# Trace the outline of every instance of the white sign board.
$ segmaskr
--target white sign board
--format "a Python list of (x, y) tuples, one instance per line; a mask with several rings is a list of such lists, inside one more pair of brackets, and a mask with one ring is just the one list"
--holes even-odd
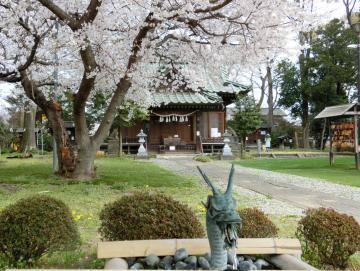
[(219, 132), (218, 129), (219, 128), (211, 128), (211, 137), (218, 137)]

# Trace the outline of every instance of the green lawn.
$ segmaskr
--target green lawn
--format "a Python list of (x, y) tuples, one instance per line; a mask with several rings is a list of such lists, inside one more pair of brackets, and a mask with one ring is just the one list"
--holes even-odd
[(329, 160), (327, 157), (309, 158), (300, 158), (278, 159), (248, 160), (242, 160), (236, 161), (237, 164), (248, 167), (256, 168), (290, 174), (307, 177), (317, 178), (336, 183), (360, 187), (360, 171), (355, 170), (354, 159), (355, 158), (346, 156), (337, 156), (335, 159), (335, 165), (331, 166), (329, 164)]
[[(127, 159), (111, 158), (96, 159), (97, 177), (94, 181), (80, 182), (60, 178), (53, 175), (51, 171), (51, 156), (36, 156), (35, 158), (22, 160), (18, 159), (10, 160), (0, 157), (0, 210), (21, 198), (36, 194), (45, 194), (63, 200), (70, 208), (79, 227), (82, 241), (82, 246), (77, 251), (61, 252), (43, 258), (37, 267), (42, 268), (59, 268), (63, 269), (80, 268), (103, 268), (104, 261), (96, 259), (96, 244), (100, 239), (97, 230), (99, 226), (98, 214), (105, 204), (114, 201), (123, 195), (138, 191), (144, 191), (164, 193), (190, 206), (203, 224), (205, 226), (204, 210), (200, 201), (205, 201), (210, 190), (192, 178), (177, 175), (161, 168), (150, 161), (139, 161)], [(279, 237), (293, 237), (299, 217), (295, 216), (280, 216), (272, 215), (271, 218), (279, 229)], [(239, 208), (251, 207), (255, 204), (250, 197), (245, 195), (235, 195)], [(3, 267), (0, 254), (0, 271)]]
[[(210, 191), (196, 180), (185, 176), (180, 176), (161, 168), (150, 161), (139, 161), (130, 159), (108, 158), (96, 159), (97, 177), (94, 181), (80, 182), (61, 178), (53, 175), (51, 171), (51, 156), (37, 156), (31, 159), (19, 159), (7, 160), (3, 155), (0, 159), (0, 210), (10, 204), (15, 202), (19, 199), (35, 194), (45, 194), (63, 200), (70, 208), (79, 227), (82, 240), (82, 248), (75, 252), (61, 253), (43, 259), (39, 267), (46, 268), (93, 268), (102, 267), (102, 262), (95, 259), (96, 244), (100, 238), (97, 231), (99, 224), (98, 214), (104, 205), (119, 198), (123, 195), (137, 191), (144, 191), (164, 193), (190, 206), (205, 227), (205, 219), (201, 201), (205, 201)], [(236, 196), (239, 207), (249, 207), (251, 199), (244, 196)]]
[(22, 198), (35, 194), (45, 194), (63, 200), (70, 208), (75, 218), (80, 230), (82, 241), (82, 248), (78, 252), (56, 255), (44, 260), (41, 267), (86, 268), (95, 268), (97, 263), (95, 256), (96, 242), (100, 240), (97, 231), (99, 225), (98, 214), (106, 203), (114, 201), (126, 193), (131, 193), (137, 191), (144, 191), (165, 193), (187, 204), (192, 207), (201, 220), (205, 220), (199, 207), (201, 200), (205, 200), (209, 192), (193, 179), (179, 176), (167, 171), (148, 161), (137, 161), (128, 159), (104, 158), (96, 160), (97, 176), (96, 180), (89, 182), (79, 182), (54, 176), (51, 171), (51, 156), (43, 157), (37, 156), (36, 158), (7, 160), (0, 157), (0, 210), (6, 206)]

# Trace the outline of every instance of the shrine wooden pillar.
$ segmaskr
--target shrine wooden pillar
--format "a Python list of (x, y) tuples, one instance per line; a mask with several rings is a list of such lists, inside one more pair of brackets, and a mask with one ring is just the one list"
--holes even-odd
[(195, 114), (195, 126), (194, 124), (195, 130), (195, 139), (196, 149), (196, 153), (198, 153), (202, 152), (202, 147), (201, 138), (200, 126), (201, 112), (199, 111), (198, 110)]
[(333, 144), (332, 136), (331, 123), (331, 119), (329, 122), (329, 131), (330, 143), (329, 158), (330, 165), (331, 167), (334, 163), (334, 159), (333, 146), (332, 142)]

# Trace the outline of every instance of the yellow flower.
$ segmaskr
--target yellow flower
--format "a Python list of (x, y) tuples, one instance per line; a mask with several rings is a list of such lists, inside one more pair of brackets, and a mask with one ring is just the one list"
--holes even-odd
[(196, 210), (201, 213), (205, 213), (206, 212), (206, 208), (201, 204), (199, 204), (196, 206)]
[(83, 216), (80, 214), (78, 214), (77, 216), (76, 214), (75, 221), (79, 221)]

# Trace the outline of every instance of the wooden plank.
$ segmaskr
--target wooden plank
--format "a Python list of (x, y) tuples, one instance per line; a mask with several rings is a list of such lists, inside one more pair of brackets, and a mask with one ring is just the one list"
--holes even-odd
[[(98, 258), (130, 257), (142, 257), (151, 254), (155, 254), (159, 256), (174, 255), (175, 251), (180, 248), (186, 248), (191, 255), (201, 255), (210, 251), (209, 244), (207, 239), (168, 239), (164, 240), (145, 240), (125, 241), (103, 242), (98, 242)], [(296, 239), (257, 238), (252, 239), (239, 239), (238, 242), (237, 254), (286, 254), (297, 255), (301, 254), (301, 249), (300, 242)]]

